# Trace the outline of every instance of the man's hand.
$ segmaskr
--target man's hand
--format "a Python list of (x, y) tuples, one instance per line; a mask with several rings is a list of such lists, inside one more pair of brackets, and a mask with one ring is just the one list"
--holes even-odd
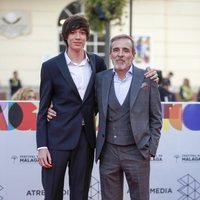
[(50, 153), (48, 149), (47, 148), (43, 148), (39, 150), (38, 155), (38, 161), (41, 166), (45, 168), (51, 168), (52, 166), (52, 162)]
[(54, 118), (52, 117), (56, 117), (56, 112), (51, 108), (53, 107), (49, 107), (47, 114), (47, 121), (51, 121), (50, 120)]
[(146, 78), (149, 78), (153, 80), (158, 83), (159, 81), (159, 79), (157, 71), (154, 69), (149, 67), (148, 66), (146, 70), (148, 71), (144, 74)]

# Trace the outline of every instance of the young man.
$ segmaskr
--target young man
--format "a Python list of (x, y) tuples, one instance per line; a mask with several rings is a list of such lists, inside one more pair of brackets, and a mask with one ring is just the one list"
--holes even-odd
[[(66, 44), (66, 51), (42, 64), (40, 90), (40, 103), (37, 121), (37, 130), (36, 132), (39, 164), (42, 166), (42, 182), (45, 192), (45, 200), (63, 200), (63, 195), (64, 179), (67, 165), (69, 169), (70, 200), (88, 200), (88, 194), (94, 157), (94, 150), (96, 137), (95, 132), (95, 128), (94, 83), (96, 73), (106, 69), (103, 59), (96, 55), (85, 52), (84, 49), (85, 44), (89, 37), (89, 25), (87, 20), (81, 16), (72, 16), (67, 18), (62, 28), (62, 35)], [(47, 120), (47, 111), (52, 103), (53, 109), (57, 112), (57, 116), (49, 122)]]
[(129, 188), (131, 200), (149, 200), (149, 187), (150, 165), (150, 157), (155, 156), (159, 141), (162, 124), (161, 107), (159, 92), (156, 82), (144, 77), (145, 71), (136, 67), (132, 64), (135, 56), (134, 41), (127, 35), (119, 35), (111, 39), (110, 57), (115, 68), (98, 73), (96, 77), (96, 91), (99, 114), (99, 129), (97, 138), (96, 153), (96, 160), (100, 159), (100, 176), (102, 200), (123, 200), (123, 177), (125, 174)]

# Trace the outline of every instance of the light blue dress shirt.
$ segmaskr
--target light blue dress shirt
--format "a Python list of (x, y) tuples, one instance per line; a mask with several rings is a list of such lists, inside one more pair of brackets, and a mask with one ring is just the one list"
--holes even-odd
[(121, 105), (122, 105), (128, 93), (131, 83), (133, 75), (132, 68), (131, 66), (129, 70), (126, 74), (124, 79), (122, 80), (120, 79), (114, 69), (113, 70), (115, 74), (114, 75), (114, 87), (116, 96), (120, 104)]

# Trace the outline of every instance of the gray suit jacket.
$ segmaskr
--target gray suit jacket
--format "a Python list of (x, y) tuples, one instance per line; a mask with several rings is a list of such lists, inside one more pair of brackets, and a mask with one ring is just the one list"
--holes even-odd
[[(149, 154), (155, 155), (158, 145), (160, 137), (162, 124), (161, 106), (160, 97), (157, 84), (153, 81), (144, 77), (145, 71), (134, 66), (133, 69), (133, 79), (130, 87), (130, 119), (132, 131), (136, 144), (138, 149), (145, 158), (149, 158)], [(109, 92), (112, 80), (114, 74), (112, 69), (98, 73), (96, 79), (96, 99), (98, 104), (99, 114), (99, 129), (97, 137), (96, 152), (96, 161), (99, 159), (105, 142), (106, 134), (106, 119), (107, 115), (108, 103)]]

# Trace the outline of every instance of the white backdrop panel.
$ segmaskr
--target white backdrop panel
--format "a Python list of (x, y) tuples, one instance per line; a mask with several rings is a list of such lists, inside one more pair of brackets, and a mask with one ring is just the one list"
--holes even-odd
[[(200, 149), (199, 145), (200, 137), (200, 104), (196, 103), (180, 103), (166, 104), (162, 103), (163, 113), (163, 126), (161, 139), (156, 157), (151, 162), (151, 168), (150, 191), (151, 200), (183, 200), (188, 199), (195, 200), (200, 199)], [(35, 136), (35, 121), (38, 110), (38, 102), (18, 102), (0, 101), (0, 189), (0, 200), (40, 200), (44, 199), (44, 191), (41, 184), (41, 169), (37, 162), (37, 154)], [(101, 200), (100, 193), (100, 187), (98, 165), (94, 164), (93, 175), (91, 182), (91, 188), (89, 194), (91, 200)], [(64, 194), (64, 200), (68, 200), (69, 196), (68, 177), (66, 172)], [(124, 200), (130, 200), (127, 184), (125, 182), (124, 191)]]

